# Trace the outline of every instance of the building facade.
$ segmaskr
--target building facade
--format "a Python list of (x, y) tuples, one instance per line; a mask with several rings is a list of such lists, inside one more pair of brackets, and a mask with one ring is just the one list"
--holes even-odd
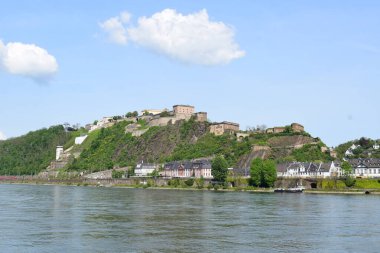
[(212, 133), (216, 135), (223, 135), (224, 133), (228, 133), (232, 134), (238, 132), (239, 130), (239, 124), (231, 122), (223, 121), (225, 122), (217, 123), (213, 123), (210, 127), (210, 133)]
[(153, 170), (158, 170), (158, 165), (149, 163), (145, 163), (142, 161), (136, 165), (135, 170), (135, 176), (141, 177), (146, 176), (147, 176), (155, 171)]
[(200, 160), (198, 161), (178, 161), (166, 163), (164, 166), (164, 176), (170, 178), (189, 178), (193, 177), (198, 178), (202, 177), (205, 178), (213, 178), (211, 174), (211, 162), (208, 160)]
[(207, 120), (207, 112), (198, 112), (194, 114), (195, 116), (195, 120), (199, 122), (206, 122)]
[(174, 105), (173, 108), (174, 115), (187, 115), (191, 116), (193, 115), (195, 111), (195, 107), (194, 106), (186, 105)]
[(342, 176), (342, 172), (339, 164), (333, 162), (325, 163), (298, 162), (293, 162), (291, 163), (285, 163), (277, 165), (277, 177), (284, 178), (321, 178), (338, 177)]
[(380, 178), (380, 159), (376, 158), (367, 158), (365, 159), (352, 159), (348, 160), (352, 167), (352, 172), (353, 176), (357, 177), (370, 178)]

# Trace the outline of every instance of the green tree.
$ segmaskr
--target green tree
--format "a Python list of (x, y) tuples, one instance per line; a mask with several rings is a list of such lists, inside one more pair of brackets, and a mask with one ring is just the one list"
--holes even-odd
[(205, 180), (202, 175), (200, 178), (196, 178), (195, 181), (197, 188), (200, 189), (204, 188)]
[(352, 173), (352, 168), (351, 164), (346, 161), (343, 161), (342, 165), (341, 166), (342, 172), (345, 177), (350, 176)]
[(225, 182), (227, 178), (228, 170), (228, 164), (226, 160), (223, 156), (217, 156), (212, 162), (212, 164), (211, 173), (215, 180), (219, 182)]
[(125, 173), (126, 172), (122, 171), (113, 170), (112, 173), (112, 178), (117, 179), (122, 178), (122, 177)]
[(169, 117), (170, 115), (171, 114), (167, 111), (164, 111), (160, 113), (160, 117)]
[(353, 187), (355, 185), (356, 181), (352, 176), (352, 168), (351, 164), (346, 161), (344, 161), (341, 166), (343, 174), (343, 178), (344, 182), (347, 187)]
[(273, 187), (275, 182), (277, 178), (277, 174), (276, 167), (274, 161), (270, 160), (262, 160), (261, 158), (257, 158), (252, 161), (251, 168), (251, 180), (253, 185), (260, 187)]

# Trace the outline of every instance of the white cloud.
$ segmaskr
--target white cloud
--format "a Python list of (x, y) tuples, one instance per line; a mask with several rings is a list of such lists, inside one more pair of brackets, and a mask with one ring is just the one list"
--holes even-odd
[(125, 41), (129, 40), (141, 46), (148, 48), (171, 58), (186, 62), (204, 65), (211, 65), (226, 64), (233, 60), (244, 56), (245, 52), (239, 49), (239, 45), (234, 40), (234, 30), (229, 26), (221, 22), (210, 21), (206, 9), (192, 14), (184, 15), (172, 9), (166, 9), (149, 17), (140, 17), (136, 26), (131, 26), (125, 27), (122, 22), (120, 17), (115, 17), (108, 20), (106, 22), (111, 20), (118, 21), (118, 28), (112, 33), (110, 33), (111, 38), (118, 33)]
[(119, 44), (127, 44), (127, 39), (126, 28), (125, 30), (124, 24), (128, 23), (130, 21), (131, 15), (127, 12), (123, 12), (119, 15), (121, 16), (113, 17), (111, 18), (99, 24), (99, 25), (103, 30), (105, 32), (108, 34), (108, 39), (112, 42)]
[(0, 67), (1, 67), (11, 74), (20, 75), (32, 78), (36, 80), (44, 80), (49, 79), (52, 75), (56, 73), (58, 69), (58, 65), (56, 60), (54, 56), (50, 55), (46, 50), (37, 46), (33, 44), (25, 44), (18, 42), (12, 42), (5, 44), (0, 40)]
[(129, 23), (129, 22), (131, 18), (131, 14), (128, 12), (125, 11), (120, 14), (120, 18), (121, 22), (125, 23)]
[(0, 131), (0, 140), (6, 140), (6, 136)]

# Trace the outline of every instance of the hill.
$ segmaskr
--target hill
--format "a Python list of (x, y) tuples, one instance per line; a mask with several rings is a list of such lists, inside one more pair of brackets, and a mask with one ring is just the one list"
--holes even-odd
[[(32, 132), (20, 137), (0, 142), (0, 174), (34, 174), (46, 169), (55, 158), (55, 147), (62, 144), (65, 148), (64, 159), (65, 169), (72, 171), (100, 171), (119, 167), (134, 166), (140, 161), (156, 163), (201, 158), (212, 158), (218, 155), (224, 155), (230, 167), (241, 168), (248, 168), (252, 160), (256, 157), (275, 160), (276, 162), (291, 161), (327, 161), (332, 160), (328, 152), (322, 152), (323, 143), (317, 138), (311, 137), (308, 133), (287, 131), (279, 133), (264, 133), (246, 132), (245, 138), (238, 138), (233, 134), (213, 135), (210, 131), (211, 123), (204, 121), (200, 122), (192, 118), (188, 120), (178, 120), (163, 126), (149, 126), (145, 120), (126, 120), (117, 121), (109, 126), (89, 132), (83, 128), (73, 132), (66, 132), (62, 126), (57, 126)], [(81, 135), (89, 135), (81, 145), (74, 145), (74, 139)], [(48, 168), (54, 170), (54, 166)]]
[(349, 141), (340, 145), (335, 148), (336, 152), (337, 152), (338, 158), (343, 159), (344, 157), (351, 158), (380, 158), (380, 149), (378, 145), (380, 144), (380, 140), (373, 140), (369, 138), (364, 137), (360, 137), (362, 138), (350, 141)]
[(41, 171), (46, 169), (49, 164), (55, 157), (55, 149), (57, 145), (62, 145), (67, 142), (68, 142), (71, 137), (71, 132), (66, 132), (63, 126), (53, 126), (49, 128), (31, 132), (23, 136), (2, 141), (0, 141), (0, 174), (5, 175), (13, 175), (36, 174)]

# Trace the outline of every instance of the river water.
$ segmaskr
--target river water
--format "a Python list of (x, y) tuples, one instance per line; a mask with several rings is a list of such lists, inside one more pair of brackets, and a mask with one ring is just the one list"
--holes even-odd
[(168, 190), (136, 189), (30, 185), (0, 185), (0, 252), (7, 252), (293, 252), (380, 252), (380, 196), (364, 195), (357, 196), (351, 195), (266, 194), (235, 192), (184, 191)]

